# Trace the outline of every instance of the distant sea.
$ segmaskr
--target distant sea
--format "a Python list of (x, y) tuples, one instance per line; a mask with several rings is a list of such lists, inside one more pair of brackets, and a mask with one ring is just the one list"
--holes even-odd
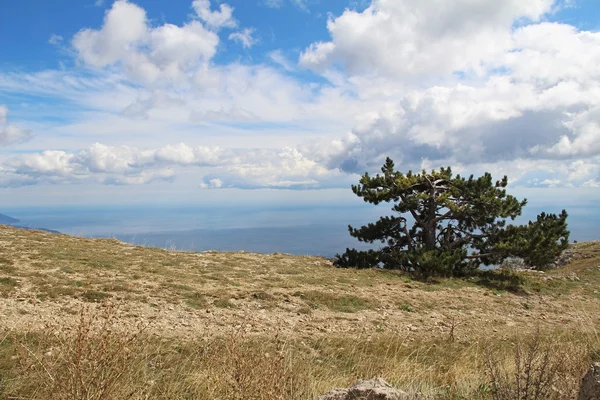
[[(86, 237), (109, 237), (135, 244), (169, 249), (191, 251), (215, 250), (222, 251), (244, 251), (266, 253), (274, 252), (332, 257), (337, 253), (343, 253), (348, 246), (363, 249), (370, 247), (359, 242), (348, 234), (347, 225), (359, 226), (376, 220), (380, 215), (389, 215), (389, 207), (361, 206), (296, 207), (262, 208), (258, 206), (241, 209), (188, 206), (119, 206), (101, 207), (97, 206), (63, 207), (12, 207), (0, 209), (1, 213), (20, 219), (20, 225), (39, 228), (53, 229), (67, 234)], [(572, 240), (582, 241), (600, 239), (600, 215), (597, 210), (586, 207), (570, 207), (569, 225)], [(525, 222), (541, 211), (530, 207), (519, 222)], [(560, 210), (547, 210), (554, 213)]]
[(0, 212), (19, 219), (22, 226), (51, 229), (75, 236), (113, 238), (135, 244), (176, 250), (195, 251), (213, 250), (270, 253), (274, 252), (332, 257), (337, 253), (343, 253), (347, 247), (368, 248), (350, 236), (347, 229), (348, 223), (359, 225), (378, 218), (378, 214), (372, 209), (357, 207), (335, 208), (297, 208), (262, 209), (258, 207), (240, 210), (195, 207), (113, 206), (107, 207), (51, 207), (3, 208)]

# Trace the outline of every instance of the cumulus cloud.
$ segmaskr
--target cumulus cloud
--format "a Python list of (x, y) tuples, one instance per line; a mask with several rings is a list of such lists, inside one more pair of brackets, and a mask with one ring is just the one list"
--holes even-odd
[(531, 154), (536, 154), (545, 153), (549, 156), (554, 156), (563, 158), (592, 156), (600, 154), (600, 107), (598, 106), (579, 113), (575, 113), (563, 123), (569, 134), (562, 135), (556, 143), (550, 146), (538, 145), (534, 146), (531, 150)]
[(515, 21), (521, 19), (536, 21), (551, 10), (555, 0), (532, 0), (527, 2), (516, 0), (481, 1), (461, 0), (450, 2), (441, 2), (433, 0), (373, 0), (370, 6), (362, 12), (348, 9), (339, 17), (329, 19), (327, 25), (332, 41), (314, 43), (300, 56), (300, 64), (321, 72), (334, 64), (340, 65), (350, 74), (360, 74), (376, 72), (407, 79), (436, 77), (458, 71), (470, 71), (479, 72), (488, 63), (492, 62), (510, 48), (510, 30)]
[(83, 61), (97, 67), (102, 67), (113, 64), (125, 57), (129, 52), (134, 51), (147, 40), (148, 28), (145, 10), (138, 6), (123, 0), (114, 1), (112, 8), (106, 12), (102, 28), (98, 30), (90, 29), (85, 29), (79, 32), (74, 36), (72, 44)]
[(33, 134), (30, 130), (21, 129), (13, 125), (9, 124), (7, 118), (9, 111), (8, 107), (4, 105), (0, 105), (0, 146), (7, 146), (24, 142), (32, 138)]
[[(72, 40), (72, 44), (80, 60), (93, 67), (101, 68), (118, 64), (125, 68), (134, 79), (151, 83), (163, 79), (170, 81), (182, 79), (187, 73), (192, 73), (205, 64), (214, 56), (219, 40), (217, 34), (203, 25), (199, 20), (193, 20), (180, 26), (168, 23), (154, 28), (149, 25), (145, 10), (138, 6), (125, 0), (117, 0), (106, 13), (103, 25), (99, 30), (85, 29), (77, 33)], [(232, 23), (228, 13), (232, 10), (223, 4), (220, 12), (213, 13), (203, 8), (209, 1), (196, 0), (193, 4), (196, 11), (209, 28), (224, 26)]]
[(585, 157), (596, 163), (600, 152), (600, 116), (597, 105), (600, 100), (600, 73), (596, 67), (600, 61), (600, 33), (578, 31), (574, 26), (541, 21), (560, 5), (553, 0), (517, 1), (459, 1), (459, 6), (430, 1), (412, 1), (375, 0), (362, 12), (347, 10), (340, 16), (327, 21), (331, 40), (312, 44), (300, 55), (300, 64), (322, 74), (334, 84), (354, 91), (360, 98), (372, 101), (357, 118), (352, 129), (344, 135), (301, 146), (303, 153), (330, 168), (339, 168), (348, 172), (375, 171), (387, 156), (394, 158), (402, 169), (419, 169), (425, 160), (432, 167), (451, 165), (474, 169), (483, 164), (494, 170), (502, 163), (514, 163), (522, 166), (512, 170), (517, 176), (527, 177), (527, 169), (536, 170), (529, 160), (543, 166), (553, 175), (545, 180), (555, 185), (581, 184), (584, 177), (590, 178), (598, 168), (579, 169), (581, 175), (572, 173), (572, 161)]
[(218, 11), (211, 11), (210, 0), (193, 0), (192, 6), (199, 18), (206, 23), (209, 27), (217, 29), (225, 27), (234, 28), (237, 26), (237, 22), (233, 18), (233, 8), (226, 4), (221, 4)]

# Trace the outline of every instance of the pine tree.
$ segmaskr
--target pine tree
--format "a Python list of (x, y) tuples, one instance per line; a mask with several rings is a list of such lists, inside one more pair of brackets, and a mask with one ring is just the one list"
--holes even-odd
[(400, 269), (424, 275), (466, 275), (482, 265), (498, 264), (508, 257), (522, 257), (529, 266), (543, 268), (556, 259), (568, 245), (567, 214), (565, 210), (559, 215), (541, 213), (536, 221), (522, 226), (508, 225), (507, 220), (513, 220), (520, 215), (527, 201), (520, 201), (506, 193), (507, 177), (494, 183), (489, 172), (478, 178), (453, 176), (450, 168), (442, 168), (438, 171), (404, 174), (394, 170), (394, 162), (388, 157), (379, 176), (372, 177), (367, 173), (360, 179), (360, 185), (352, 185), (352, 191), (366, 202), (376, 205), (383, 202), (394, 203), (392, 209), (397, 215), (381, 217), (378, 221), (359, 228), (348, 227), (351, 235), (360, 241), (370, 243), (380, 242), (384, 244), (379, 250), (359, 251), (348, 248), (344, 254), (336, 256), (335, 264), (340, 267), (372, 268), (378, 266), (389, 269)]

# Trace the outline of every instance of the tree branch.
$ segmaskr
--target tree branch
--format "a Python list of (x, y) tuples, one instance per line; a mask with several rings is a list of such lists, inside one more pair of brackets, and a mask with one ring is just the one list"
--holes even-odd
[[(414, 209), (410, 208), (409, 211), (415, 220), (418, 224), (420, 226), (423, 228), (423, 221), (418, 215)], [(399, 194), (399, 196), (404, 203), (406, 203), (406, 199), (404, 195), (403, 194)]]
[[(453, 214), (453, 212), (451, 209), (444, 214), (437, 217), (433, 220), (434, 222), (435, 223), (436, 223), (447, 218)], [(450, 219), (454, 219), (456, 218), (452, 218)]]
[(466, 236), (453, 242), (448, 245), (451, 250), (457, 246), (458, 246), (468, 242), (473, 239), (480, 238), (485, 238), (489, 236), (487, 235), (480, 235), (466, 234)]
[(469, 259), (475, 259), (487, 257), (492, 256), (496, 253), (486, 253), (482, 254), (470, 255), (465, 258)]

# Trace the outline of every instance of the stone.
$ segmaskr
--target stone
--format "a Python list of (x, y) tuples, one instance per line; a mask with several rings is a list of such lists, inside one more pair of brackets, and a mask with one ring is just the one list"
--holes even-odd
[(582, 380), (579, 393), (578, 400), (600, 400), (600, 363), (594, 363), (590, 368)]
[(393, 388), (391, 385), (381, 378), (358, 381), (349, 388), (335, 389), (328, 392), (317, 399), (320, 400), (411, 400), (426, 399), (426, 397), (407, 393), (398, 389)]

